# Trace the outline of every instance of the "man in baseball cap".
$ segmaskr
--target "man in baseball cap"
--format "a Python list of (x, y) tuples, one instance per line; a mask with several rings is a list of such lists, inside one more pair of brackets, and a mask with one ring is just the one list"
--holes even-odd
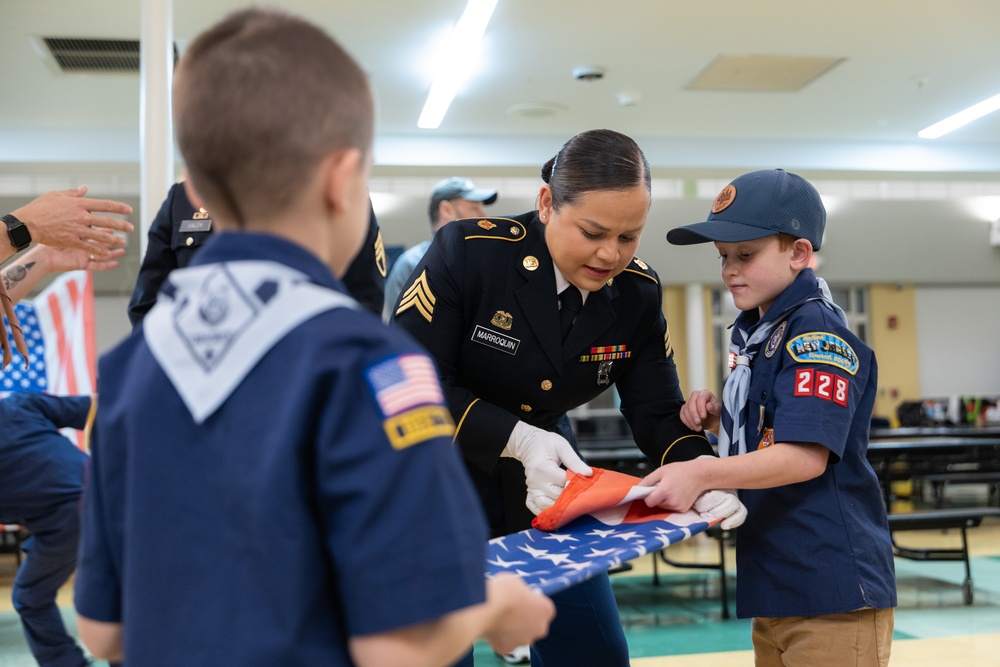
[[(455, 176), (439, 181), (435, 186), (431, 195), (429, 207), (429, 215), (433, 230), (454, 219), (484, 216), (483, 205), (490, 205), (496, 201), (498, 194), (496, 190), (488, 189), (478, 189), (470, 179)], [(462, 201), (472, 205), (463, 207)]]
[[(497, 200), (498, 192), (494, 189), (477, 188), (473, 182), (467, 178), (455, 176), (437, 182), (432, 192), (428, 211), (432, 234), (452, 220), (485, 216), (484, 206), (492, 204)], [(428, 239), (408, 249), (395, 260), (386, 280), (383, 319), (387, 323), (391, 317), (401, 290), (408, 277), (428, 249), (432, 239)]]

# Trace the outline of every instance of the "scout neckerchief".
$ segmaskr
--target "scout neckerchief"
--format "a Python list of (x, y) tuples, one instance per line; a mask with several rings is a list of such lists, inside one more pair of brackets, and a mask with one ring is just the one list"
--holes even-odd
[(345, 294), (310, 282), (308, 276), (283, 264), (271, 261), (234, 261), (175, 270), (171, 273), (154, 306), (143, 322), (144, 338), (154, 357), (182, 399), (196, 423), (201, 423), (219, 408), (266, 353), (299, 324), (320, 313), (338, 307), (357, 308), (358, 303)]
[(723, 393), (723, 406), (718, 450), (721, 457), (747, 453), (745, 430), (749, 390), (751, 377), (751, 363), (763, 342), (767, 340), (775, 326), (782, 322), (787, 314), (807, 301), (818, 300), (833, 311), (846, 326), (847, 322), (846, 314), (832, 299), (828, 284), (821, 278), (816, 277), (811, 269), (804, 269), (793, 283), (792, 289), (799, 291), (798, 285), (814, 288), (808, 291), (813, 295), (782, 308), (778, 302), (767, 311), (763, 318), (755, 323), (748, 323), (749, 316), (745, 312), (738, 317), (735, 323), (730, 345), (730, 356), (735, 359), (735, 365), (725, 385)]

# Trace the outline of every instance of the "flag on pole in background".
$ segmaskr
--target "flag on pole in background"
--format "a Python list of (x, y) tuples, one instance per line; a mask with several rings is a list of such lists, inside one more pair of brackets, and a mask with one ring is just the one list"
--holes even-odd
[[(42, 392), (54, 395), (92, 395), (96, 388), (96, 344), (93, 287), (91, 274), (86, 271), (75, 271), (62, 274), (32, 300), (24, 300), (15, 305), (15, 311), (20, 321), (30, 358), (27, 369), (22, 356), (14, 350), (12, 363), (0, 373), (0, 397), (17, 392)], [(67, 436), (85, 450), (84, 432), (65, 429)]]
[(642, 555), (662, 549), (705, 530), (720, 520), (707, 521), (694, 512), (674, 513), (646, 507), (643, 499), (653, 487), (638, 487), (639, 478), (593, 467), (593, 476), (588, 478), (569, 472), (567, 486), (554, 505), (537, 516), (532, 524), (546, 529), (533, 528), (491, 540), (488, 546), (487, 577), (506, 571), (517, 574), (530, 586), (551, 595)]

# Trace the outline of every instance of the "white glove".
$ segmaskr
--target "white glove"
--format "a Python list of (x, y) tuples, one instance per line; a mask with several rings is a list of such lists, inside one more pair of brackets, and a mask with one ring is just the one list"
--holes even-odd
[(747, 510), (738, 498), (736, 494), (730, 491), (718, 490), (709, 490), (699, 496), (693, 505), (693, 510), (699, 514), (703, 519), (711, 520), (723, 518), (720, 527), (725, 530), (736, 528), (743, 523), (747, 515)]
[(552, 506), (566, 485), (566, 474), (561, 465), (574, 472), (588, 477), (592, 475), (592, 469), (583, 462), (567, 440), (558, 434), (546, 431), (519, 421), (515, 426), (501, 455), (519, 460), (525, 468), (527, 488), (526, 506), (536, 515), (545, 509)]

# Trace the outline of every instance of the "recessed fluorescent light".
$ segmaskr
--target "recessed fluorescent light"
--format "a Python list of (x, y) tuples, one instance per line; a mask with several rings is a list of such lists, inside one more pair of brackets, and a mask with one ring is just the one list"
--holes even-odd
[(498, 0), (470, 0), (464, 12), (455, 27), (450, 39), (439, 60), (431, 89), (418, 121), (418, 128), (431, 129), (438, 128), (447, 110), (462, 84), (468, 76), (475, 62), (481, 40)]
[(1000, 93), (990, 98), (961, 111), (918, 132), (919, 138), (936, 139), (988, 114), (1000, 109)]

